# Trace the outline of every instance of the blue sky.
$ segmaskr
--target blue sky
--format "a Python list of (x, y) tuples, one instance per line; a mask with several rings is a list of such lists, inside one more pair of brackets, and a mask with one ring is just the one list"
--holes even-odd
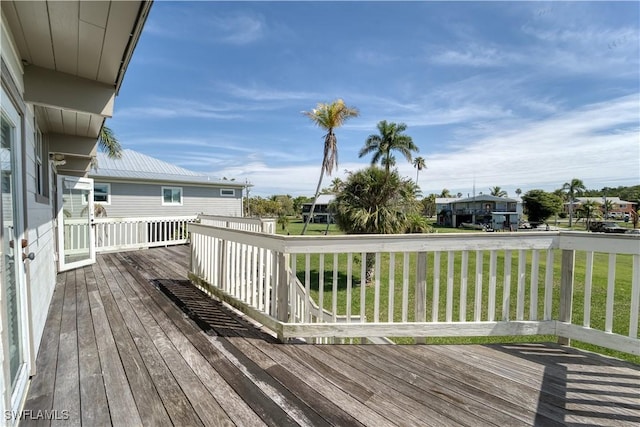
[[(516, 188), (554, 190), (573, 178), (581, 178), (588, 188), (640, 184), (640, 8), (637, 2), (175, 2), (155, 1), (116, 102), (115, 116), (107, 121), (124, 146), (195, 171), (253, 183), (252, 195), (313, 195), (319, 174), (323, 150), (323, 132), (301, 113), (340, 97), (361, 113), (338, 130), (339, 168), (322, 185), (368, 165), (370, 158), (358, 158), (358, 152), (379, 121), (403, 122), (427, 163), (418, 180), (424, 195), (447, 188), (453, 193), (471, 194), (474, 183), (477, 193), (498, 185), (513, 195)], [(398, 157), (399, 173), (415, 179), (416, 169)]]

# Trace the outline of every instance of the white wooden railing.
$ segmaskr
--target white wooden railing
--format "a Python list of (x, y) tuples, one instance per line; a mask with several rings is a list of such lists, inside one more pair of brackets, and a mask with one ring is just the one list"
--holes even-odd
[[(591, 233), (569, 232), (331, 236), (282, 236), (192, 224), (190, 229), (192, 252), (191, 279), (208, 292), (240, 309), (278, 334), (280, 339), (303, 338), (414, 337), (418, 343), (426, 337), (494, 336), (513, 335), (557, 335), (563, 342), (573, 339), (639, 355), (638, 318), (640, 294), (640, 239), (630, 235), (596, 235)], [(596, 291), (607, 293), (605, 307), (593, 307), (591, 297)], [(592, 272), (595, 265), (607, 265), (608, 277), (604, 281)], [(616, 271), (631, 271), (631, 277), (616, 277)], [(577, 274), (580, 281), (579, 293), (575, 286)], [(363, 286), (363, 279), (369, 275), (370, 283)]]
[(94, 225), (96, 252), (105, 252), (136, 249), (183, 244), (188, 242), (187, 224), (197, 221), (195, 216), (182, 216), (180, 217), (148, 217), (116, 218), (96, 218)]
[(229, 229), (260, 232), (270, 234), (275, 234), (276, 230), (276, 220), (272, 218), (253, 218), (233, 217), (208, 215), (200, 214), (198, 217), (200, 223), (206, 225), (229, 228)]

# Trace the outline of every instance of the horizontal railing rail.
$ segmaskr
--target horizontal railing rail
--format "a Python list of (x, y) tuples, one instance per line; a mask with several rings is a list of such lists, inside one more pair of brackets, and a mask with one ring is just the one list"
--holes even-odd
[[(492, 336), (501, 335), (556, 335), (563, 340), (574, 339), (634, 354), (640, 353), (640, 343), (638, 339), (639, 239), (634, 236), (597, 236), (590, 233), (561, 232), (478, 234), (319, 236), (282, 236), (194, 224), (189, 226), (192, 237), (191, 278), (209, 292), (249, 314), (276, 332), (281, 339), (310, 338), (408, 337), (420, 342), (426, 337)], [(604, 312), (594, 308), (589, 295), (604, 287), (607, 294)], [(606, 258), (608, 273), (603, 282), (600, 272), (593, 273), (593, 264), (602, 262)], [(580, 276), (580, 286), (576, 287), (576, 273)]]
[(221, 216), (198, 214), (199, 224), (221, 227), (238, 230), (262, 232), (269, 234), (275, 234), (276, 220), (273, 218), (251, 218), (237, 217)]

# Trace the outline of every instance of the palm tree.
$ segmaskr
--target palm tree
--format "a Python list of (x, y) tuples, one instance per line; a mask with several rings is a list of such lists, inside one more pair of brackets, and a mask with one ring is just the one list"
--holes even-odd
[(398, 151), (405, 157), (408, 162), (412, 162), (412, 152), (419, 152), (418, 148), (413, 142), (411, 137), (402, 133), (407, 129), (406, 124), (402, 123), (398, 124), (394, 123), (389, 123), (385, 120), (381, 120), (378, 124), (379, 135), (375, 134), (370, 135), (365, 142), (365, 146), (359, 151), (359, 158), (371, 153), (374, 154), (370, 164), (374, 165), (379, 162), (383, 165), (388, 176), (391, 166), (395, 165), (395, 159), (392, 155), (392, 151)]
[(508, 195), (507, 191), (501, 189), (501, 187), (497, 186), (490, 188), (490, 193), (492, 196), (501, 197), (505, 197)]
[[(334, 219), (339, 229), (348, 234), (390, 234), (403, 233), (410, 229), (418, 229), (417, 224), (411, 220), (413, 214), (418, 214), (421, 206), (416, 197), (416, 184), (410, 179), (400, 177), (397, 171), (388, 172), (376, 166), (371, 166), (365, 169), (349, 174), (342, 192), (337, 195), (331, 206), (334, 213)], [(369, 252), (365, 258), (366, 268), (366, 282), (370, 282), (373, 275), (375, 254)]]
[(452, 197), (449, 189), (444, 188), (439, 196), (441, 198), (448, 198)]
[(591, 219), (593, 215), (599, 208), (601, 204), (593, 200), (588, 200), (581, 204), (579, 211), (584, 214), (585, 220), (585, 229), (588, 230), (590, 229), (590, 225)]
[(573, 227), (572, 226), (573, 218), (573, 206), (576, 196), (580, 194), (584, 191), (586, 191), (586, 187), (583, 182), (579, 179), (574, 178), (569, 182), (563, 184), (562, 190), (566, 193), (568, 197), (569, 207), (569, 228)]
[(107, 126), (103, 125), (100, 132), (98, 139), (98, 145), (101, 151), (105, 152), (109, 158), (121, 158), (122, 154), (122, 148), (117, 138), (111, 129)]
[(340, 192), (344, 186), (344, 182), (339, 178), (337, 177), (333, 179), (331, 184), (330, 191), (332, 194), (336, 194)]
[(516, 194), (519, 198), (522, 193), (522, 190), (519, 188), (518, 187), (515, 191)]
[(419, 156), (415, 158), (413, 162), (413, 166), (417, 169), (416, 176), (416, 183), (418, 183), (419, 173), (421, 170), (426, 169), (426, 162), (424, 158), (420, 156)]
[(320, 175), (314, 198), (309, 215), (301, 233), (304, 234), (312, 217), (321, 187), (323, 177), (325, 173), (330, 176), (335, 165), (336, 168), (338, 164), (337, 138), (334, 132), (334, 130), (342, 125), (348, 118), (359, 116), (359, 111), (355, 108), (347, 106), (341, 98), (331, 103), (319, 103), (316, 108), (309, 112), (302, 112), (308, 117), (319, 127), (327, 131), (324, 137), (324, 152)]

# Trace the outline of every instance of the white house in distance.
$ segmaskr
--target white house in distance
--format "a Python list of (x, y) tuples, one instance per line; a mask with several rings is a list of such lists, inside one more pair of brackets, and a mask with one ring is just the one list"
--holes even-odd
[(108, 217), (145, 217), (195, 215), (200, 213), (224, 216), (243, 216), (243, 192), (247, 184), (233, 181), (216, 179), (197, 172), (191, 171), (126, 148), (119, 159), (110, 159), (103, 153), (97, 154), (97, 167), (89, 172), (89, 177), (94, 179), (94, 201), (103, 207)]
[(0, 408), (4, 425), (15, 426), (32, 376), (37, 375), (35, 361), (43, 334), (47, 314), (56, 284), (57, 260), (60, 256), (56, 221), (67, 207), (58, 195), (62, 193), (90, 195), (93, 189), (84, 181), (96, 152), (98, 136), (106, 118), (112, 116), (116, 97), (151, 7), (151, 1), (4, 1), (0, 2), (0, 82), (0, 175), (2, 196), (0, 200), (0, 265), (2, 285), (0, 291)]
[(523, 213), (521, 200), (504, 197), (500, 197), (489, 195), (478, 195), (473, 197), (461, 198), (436, 198), (437, 216), (437, 224), (445, 226), (458, 227), (462, 224), (484, 224), (489, 225), (495, 230), (516, 230)]

